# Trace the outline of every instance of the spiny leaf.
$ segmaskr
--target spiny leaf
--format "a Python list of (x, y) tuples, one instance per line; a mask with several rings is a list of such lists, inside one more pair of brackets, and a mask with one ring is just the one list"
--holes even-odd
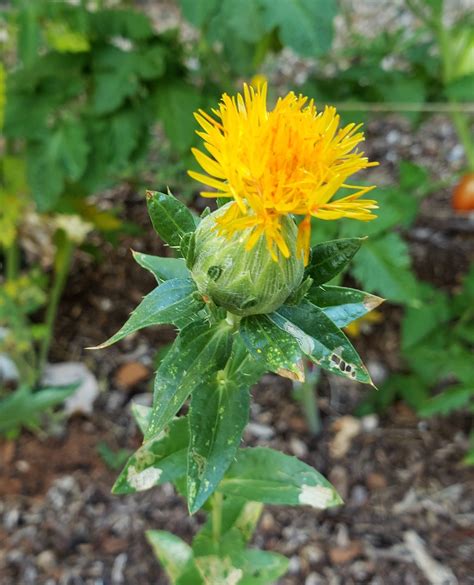
[(331, 507), (343, 502), (334, 488), (321, 474), (305, 463), (296, 458), (268, 448), (258, 447), (241, 449), (238, 454), (236, 461), (231, 466), (219, 486), (219, 490), (227, 494), (243, 497), (250, 500), (271, 504), (286, 505), (307, 505), (320, 509)]
[(253, 315), (242, 319), (240, 326), (240, 335), (247, 348), (254, 358), (262, 364), (268, 370), (288, 378), (301, 381), (305, 378), (300, 347), (292, 335), (273, 323), (266, 315)]
[(195, 220), (187, 207), (172, 195), (151, 191), (147, 191), (146, 195), (148, 212), (155, 230), (162, 239), (169, 245), (175, 247), (179, 250), (179, 246), (184, 235), (195, 230)]
[(191, 320), (205, 304), (195, 298), (196, 287), (191, 279), (173, 279), (167, 281), (150, 292), (132, 313), (130, 317), (120, 330), (108, 340), (92, 349), (101, 349), (107, 347), (129, 335), (143, 328), (154, 325), (171, 323), (182, 324), (184, 320)]
[(146, 442), (157, 435), (179, 410), (191, 392), (202, 386), (206, 387), (209, 383), (210, 378), (219, 370), (223, 368), (230, 355), (232, 340), (229, 326), (223, 322), (213, 326), (200, 322), (195, 322), (185, 327), (180, 333), (160, 365), (155, 378), (153, 409), (145, 436)]
[(132, 251), (133, 257), (136, 262), (154, 275), (158, 283), (176, 278), (181, 279), (189, 277), (189, 272), (186, 267), (185, 261), (181, 258), (172, 258), (156, 256), (142, 253), (136, 251)]
[(384, 299), (356, 289), (327, 285), (312, 288), (307, 295), (309, 301), (318, 307), (322, 308), (324, 312), (337, 326), (341, 328), (346, 326), (353, 321), (362, 317), (384, 302)]
[(298, 307), (283, 306), (276, 312), (269, 315), (270, 319), (285, 331), (291, 334), (297, 340), (302, 351), (319, 366), (333, 373), (353, 379), (363, 383), (372, 383), (368, 372), (352, 345), (344, 334), (321, 309), (304, 300)]
[(315, 246), (311, 252), (311, 259), (306, 271), (306, 275), (312, 277), (314, 285), (320, 285), (329, 281), (337, 275), (350, 261), (359, 249), (366, 238), (343, 238), (345, 239), (334, 240), (322, 243)]

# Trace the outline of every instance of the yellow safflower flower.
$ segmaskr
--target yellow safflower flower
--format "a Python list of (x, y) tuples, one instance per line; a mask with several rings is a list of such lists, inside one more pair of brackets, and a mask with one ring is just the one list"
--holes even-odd
[[(339, 129), (340, 118), (334, 107), (327, 106), (319, 113), (312, 99), (291, 92), (279, 99), (271, 112), (267, 110), (267, 84), (263, 84), (256, 89), (245, 84), (242, 95), (233, 96), (223, 95), (218, 109), (212, 109), (214, 117), (201, 110), (194, 114), (202, 129), (196, 133), (203, 139), (208, 155), (195, 148), (191, 150), (206, 174), (188, 171), (191, 177), (216, 191), (200, 193), (205, 197), (227, 197), (235, 201), (218, 221), (218, 232), (226, 237), (251, 227), (245, 248), (250, 251), (261, 236), (265, 236), (268, 249), (275, 260), (277, 248), (286, 258), (291, 254), (282, 232), (282, 217), (291, 214), (303, 217), (298, 230), (298, 252), (302, 252), (306, 264), (309, 256), (311, 217), (327, 220), (338, 219), (344, 217), (366, 221), (374, 219), (372, 211), (377, 208), (376, 201), (360, 198), (374, 187), (350, 185), (345, 182), (349, 176), (363, 169), (378, 164), (369, 161), (356, 147), (365, 138), (358, 125), (351, 123)], [(352, 189), (353, 194), (337, 199), (333, 197), (340, 188)]]

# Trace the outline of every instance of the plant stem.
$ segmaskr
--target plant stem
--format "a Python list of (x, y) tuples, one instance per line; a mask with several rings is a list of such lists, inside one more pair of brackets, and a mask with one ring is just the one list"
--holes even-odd
[(315, 366), (311, 368), (305, 365), (305, 381), (297, 384), (295, 387), (298, 393), (298, 399), (301, 403), (306, 420), (311, 433), (314, 435), (318, 435), (321, 430), (321, 423), (318, 405), (317, 402), (317, 385), (319, 380), (320, 374), (319, 368)]
[(19, 264), (19, 249), (17, 244), (14, 240), (9, 247), (5, 247), (5, 275), (7, 280), (11, 281), (15, 280), (18, 276)]
[(213, 496), (211, 501), (212, 509), (211, 515), (212, 521), (212, 535), (214, 543), (218, 544), (221, 536), (222, 522), (222, 515), (223, 493), (216, 492)]
[(52, 339), (54, 326), (60, 299), (65, 286), (73, 253), (74, 249), (74, 243), (66, 236), (64, 236), (57, 248), (53, 281), (46, 311), (45, 322), (45, 326), (46, 330), (40, 346), (38, 365), (37, 378), (39, 380), (46, 364), (47, 359)]

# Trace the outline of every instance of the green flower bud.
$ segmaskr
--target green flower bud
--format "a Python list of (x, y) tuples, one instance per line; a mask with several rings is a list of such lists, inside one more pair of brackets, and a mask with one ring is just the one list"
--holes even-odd
[(219, 235), (216, 229), (216, 218), (225, 212), (229, 203), (203, 219), (195, 232), (195, 253), (192, 275), (200, 293), (209, 298), (218, 306), (240, 316), (269, 313), (279, 308), (299, 286), (303, 280), (304, 264), (302, 254), (296, 252), (297, 227), (291, 217), (284, 217), (282, 224), (282, 234), (290, 250), (290, 258), (285, 258), (278, 250), (277, 261), (273, 260), (267, 248), (265, 237), (261, 237), (249, 252), (244, 248), (251, 229), (236, 232), (230, 238)]

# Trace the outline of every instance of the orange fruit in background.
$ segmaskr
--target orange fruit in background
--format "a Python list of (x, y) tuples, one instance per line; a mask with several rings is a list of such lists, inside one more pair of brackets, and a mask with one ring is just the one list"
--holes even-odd
[(470, 211), (474, 210), (474, 171), (463, 176), (454, 189), (452, 200), (452, 206), (455, 211)]

